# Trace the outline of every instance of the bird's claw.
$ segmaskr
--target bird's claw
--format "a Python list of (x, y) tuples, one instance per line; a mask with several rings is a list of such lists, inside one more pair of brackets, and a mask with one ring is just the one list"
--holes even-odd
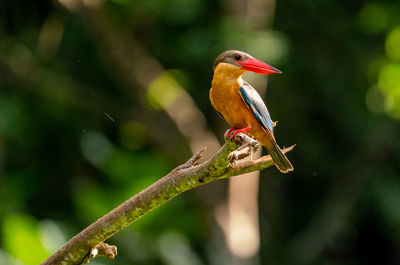
[(245, 133), (251, 130), (252, 129), (251, 125), (248, 125), (248, 126), (244, 128), (238, 129), (234, 127), (228, 130), (227, 131), (224, 135), (224, 137), (228, 140), (232, 141), (233, 140), (237, 143), (239, 142), (235, 140), (235, 136), (239, 133)]
[(231, 135), (233, 131), (237, 130), (237, 128), (233, 127), (231, 128), (225, 132), (224, 136), (226, 140), (232, 140), (233, 137)]
[(228, 155), (228, 159), (232, 162), (243, 159), (243, 158), (247, 157), (253, 153), (254, 153), (259, 150), (259, 145), (257, 141), (252, 138), (251, 138), (246, 135), (244, 136), (240, 134), (237, 134), (234, 139), (236, 143), (239, 140), (242, 145), (237, 149), (232, 152)]

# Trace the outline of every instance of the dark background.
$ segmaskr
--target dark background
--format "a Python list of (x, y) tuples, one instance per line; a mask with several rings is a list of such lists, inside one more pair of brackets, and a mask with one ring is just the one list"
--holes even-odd
[[(225, 243), (213, 209), (227, 194), (227, 181), (220, 181), (186, 193), (155, 210), (108, 241), (119, 246), (119, 254), (115, 260), (97, 259), (92, 264), (235, 264), (377, 264), (400, 264), (400, 124), (400, 1), (380, 1), (286, 0), (231, 1), (171, 0), (94, 0), (24, 1), (0, 0), (0, 264), (38, 264), (76, 233), (186, 160), (210, 139), (222, 141), (227, 125), (212, 109), (208, 98), (214, 58), (225, 49), (241, 49), (282, 70), (285, 74), (268, 78), (268, 90), (262, 92), (274, 120), (279, 120), (275, 133), (281, 146), (298, 145), (288, 156), (296, 169), (293, 173), (282, 175), (273, 167), (262, 172), (259, 187), (260, 250), (256, 257), (236, 260)], [(265, 85), (265, 78), (258, 82)]]

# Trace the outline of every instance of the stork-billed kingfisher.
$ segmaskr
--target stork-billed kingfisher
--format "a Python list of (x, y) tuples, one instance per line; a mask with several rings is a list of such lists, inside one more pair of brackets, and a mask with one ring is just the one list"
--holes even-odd
[(235, 50), (228, 50), (219, 55), (216, 60), (214, 66), (214, 73), (210, 95), (211, 104), (232, 127), (228, 132), (228, 136), (232, 138), (239, 132), (247, 133), (252, 136), (266, 148), (280, 171), (285, 173), (293, 170), (293, 166), (281, 150), (277, 144), (273, 132), (274, 126), (267, 108), (261, 97), (252, 86), (242, 79), (242, 75), (246, 72), (251, 71), (259, 74), (263, 74), (267, 75), (271, 74), (282, 73), (281, 71), (256, 59), (247, 53)]

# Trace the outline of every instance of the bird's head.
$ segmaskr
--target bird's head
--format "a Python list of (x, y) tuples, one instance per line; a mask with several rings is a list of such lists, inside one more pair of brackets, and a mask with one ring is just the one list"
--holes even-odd
[(250, 71), (260, 74), (268, 75), (273, 74), (282, 73), (281, 71), (261, 61), (256, 59), (250, 55), (244, 52), (236, 50), (228, 50), (219, 55), (216, 60), (214, 66), (214, 70), (222, 63), (229, 65), (229, 68), (243, 72)]

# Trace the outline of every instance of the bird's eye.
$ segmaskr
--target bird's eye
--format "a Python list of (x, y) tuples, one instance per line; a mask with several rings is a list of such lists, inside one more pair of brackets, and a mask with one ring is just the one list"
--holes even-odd
[(242, 57), (239, 55), (234, 55), (234, 59), (237, 61), (241, 60)]

